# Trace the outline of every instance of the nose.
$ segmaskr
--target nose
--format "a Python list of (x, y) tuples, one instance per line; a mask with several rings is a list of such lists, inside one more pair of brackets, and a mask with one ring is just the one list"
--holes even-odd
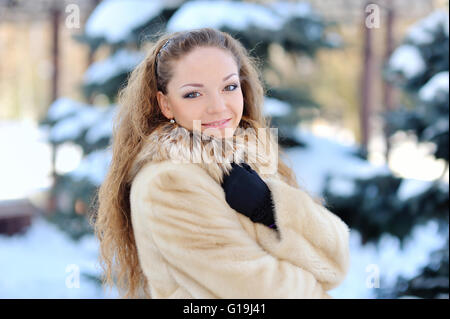
[(225, 98), (220, 95), (221, 94), (215, 93), (217, 94), (212, 95), (211, 100), (210, 98), (208, 109), (207, 107), (207, 112), (211, 114), (218, 113), (220, 113), (226, 110), (227, 108)]

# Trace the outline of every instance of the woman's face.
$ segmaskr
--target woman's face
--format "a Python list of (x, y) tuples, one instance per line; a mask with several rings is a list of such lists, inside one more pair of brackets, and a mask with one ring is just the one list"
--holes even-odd
[[(201, 130), (202, 134), (218, 137), (231, 137), (238, 126), (242, 117), (244, 101), (239, 79), (238, 67), (231, 54), (218, 48), (210, 47), (201, 47), (195, 49), (181, 59), (174, 63), (173, 76), (168, 83), (166, 96), (158, 90), (157, 97), (162, 113), (169, 119), (174, 118), (178, 124), (190, 130)], [(220, 126), (205, 125), (210, 122), (229, 120)], [(202, 122), (194, 122), (196, 120)]]

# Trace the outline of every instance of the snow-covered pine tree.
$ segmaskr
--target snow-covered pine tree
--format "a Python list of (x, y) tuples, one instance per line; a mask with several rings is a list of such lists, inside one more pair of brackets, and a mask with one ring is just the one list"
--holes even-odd
[[(430, 182), (407, 179), (395, 176), (392, 172), (368, 178), (349, 177), (350, 182), (355, 185), (353, 194), (341, 194), (331, 187), (334, 181), (343, 177), (330, 176), (324, 191), (328, 204), (353, 228), (360, 232), (363, 242), (377, 242), (383, 233), (388, 233), (399, 238), (401, 245), (416, 225), (427, 223), (431, 220), (437, 221), (442, 235), (446, 240), (442, 248), (430, 256), (429, 265), (418, 271), (418, 275), (413, 278), (399, 278), (395, 287), (382, 287), (376, 291), (379, 298), (394, 298), (412, 296), (423, 298), (448, 298), (449, 288), (448, 230), (449, 218), (449, 185), (440, 178)], [(403, 42), (392, 54), (384, 70), (385, 79), (402, 89), (407, 106), (403, 105), (396, 110), (385, 114), (386, 121), (391, 136), (400, 131), (416, 138), (418, 143), (433, 143), (432, 155), (437, 159), (443, 159), (446, 163), (445, 172), (448, 168), (449, 128), (449, 23), (448, 12), (438, 10), (415, 24), (409, 31)]]
[(93, 62), (87, 69), (80, 85), (85, 97), (85, 101), (95, 101), (98, 96), (107, 96), (107, 105), (99, 105), (79, 102), (63, 97), (53, 102), (41, 123), (42, 127), (48, 128), (48, 139), (56, 151), (68, 145), (74, 147), (82, 153), (82, 160), (75, 170), (68, 172), (57, 172), (53, 188), (56, 204), (48, 219), (56, 223), (73, 238), (77, 239), (93, 232), (86, 215), (94, 202), (96, 191), (105, 176), (111, 157), (108, 147), (112, 132), (112, 122), (115, 111), (115, 99), (120, 86), (124, 84), (129, 73), (143, 58), (142, 46), (145, 42), (145, 37), (165, 28), (168, 20), (184, 1), (177, 0), (167, 1), (128, 1), (104, 0), (92, 12), (85, 25), (82, 33), (74, 38), (88, 46), (92, 57), (100, 48), (109, 49), (110, 55), (101, 61)]

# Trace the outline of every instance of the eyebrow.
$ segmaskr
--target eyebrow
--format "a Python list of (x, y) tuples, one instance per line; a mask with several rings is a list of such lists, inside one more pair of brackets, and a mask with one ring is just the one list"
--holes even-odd
[[(188, 83), (190, 84), (186, 84), (180, 87), (181, 88), (185, 87), (186, 86), (201, 87), (205, 86), (203, 84), (195, 83)], [(223, 77), (223, 81), (225, 81), (232, 76), (234, 75), (238, 76), (237, 75), (236, 73), (233, 73), (229, 75), (224, 78)]]

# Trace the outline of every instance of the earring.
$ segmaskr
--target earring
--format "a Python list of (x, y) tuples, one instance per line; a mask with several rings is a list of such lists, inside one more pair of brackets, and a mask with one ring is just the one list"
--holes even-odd
[(175, 120), (174, 119), (170, 119), (170, 123), (175, 123)]

